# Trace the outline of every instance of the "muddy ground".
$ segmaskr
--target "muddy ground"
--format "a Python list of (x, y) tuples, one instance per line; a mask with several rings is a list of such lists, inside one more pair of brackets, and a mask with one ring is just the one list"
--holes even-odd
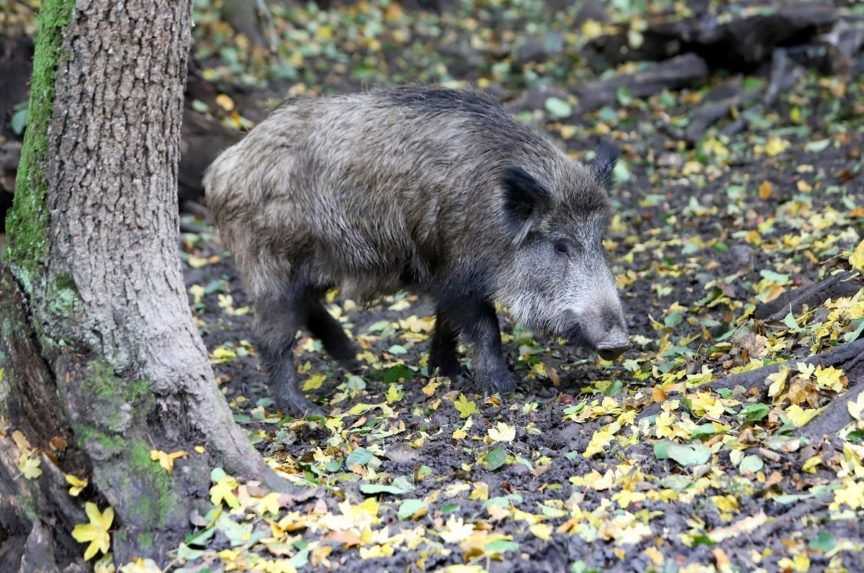
[[(713, 136), (689, 150), (675, 134), (706, 89), (664, 94), (562, 122), (551, 120), (538, 108), (531, 118), (577, 157), (584, 157), (603, 138), (615, 140), (624, 154), (613, 195), (616, 211), (606, 242), (627, 311), (634, 348), (614, 363), (504, 323), (506, 351), (524, 384), (510, 396), (484, 396), (469, 380), (431, 379), (425, 365), (432, 319), (431, 304), (405, 292), (362, 307), (335, 294), (328, 305), (362, 349), (363, 372), (350, 377), (323, 354), (319, 343), (303, 336), (296, 357), (305, 377), (322, 383), (306, 394), (342, 423), (293, 419), (273, 409), (251, 346), (251, 312), (230, 258), (205, 222), (186, 215), (187, 226), (202, 225), (200, 232), (184, 234), (187, 283), (204, 339), (214, 358), (218, 378), (241, 423), (256, 437), (258, 447), (279, 468), (320, 487), (318, 495), (294, 508), (309, 521), (291, 533), (295, 551), (311, 543), (306, 566), (345, 571), (419, 570), (464, 563), (492, 571), (691, 571), (864, 570), (861, 506), (820, 503), (821, 495), (842, 482), (843, 456), (829, 445), (777, 443), (795, 429), (781, 413), (788, 405), (755, 392), (710, 393), (699, 398), (726, 402), (708, 414), (690, 401), (701, 382), (747, 367), (808, 354), (837, 341), (814, 338), (813, 330), (827, 319), (825, 309), (805, 317), (798, 329), (751, 318), (759, 298), (818, 280), (834, 269), (848, 268), (847, 255), (862, 237), (864, 222), (864, 182), (861, 171), (861, 81), (843, 84), (844, 90), (811, 72), (773, 108), (756, 111), (748, 129), (729, 137)], [(324, 512), (338, 513), (344, 499), (355, 505), (370, 497), (361, 491), (361, 484), (388, 484), (399, 475), (409, 478), (413, 491), (371, 495), (380, 502), (371, 532), (389, 528), (383, 536), (362, 539), (311, 525)], [(663, 430), (676, 441), (706, 444), (712, 455), (706, 463), (687, 465), (657, 458), (653, 449)], [(713, 429), (687, 434), (658, 429), (656, 417), (639, 420), (637, 414), (656, 401), (674, 415), (673, 427)], [(216, 534), (188, 566), (227, 566), (213, 552), (232, 543)], [(593, 456), (584, 455), (594, 433), (618, 419), (622, 428)], [(423, 510), (401, 518), (396, 514), (404, 498), (422, 500)], [(516, 430), (510, 443), (491, 437), (500, 421)], [(756, 472), (740, 467), (736, 450), (759, 457)], [(464, 419), (454, 404), (461, 393), (478, 407)], [(820, 389), (808, 397), (811, 406), (828, 404), (833, 394)], [(755, 421), (745, 414), (748, 405), (765, 404), (769, 414)], [(372, 460), (346, 468), (345, 459), (358, 449)], [(474, 545), (456, 530), (467, 523), (469, 532), (487, 537)], [(239, 546), (249, 554), (269, 555), (260, 542)], [(358, 403), (384, 406), (348, 414)], [(822, 461), (804, 472), (801, 466), (815, 455)], [(400, 531), (413, 531), (413, 540), (391, 538)], [(245, 520), (263, 526), (247, 512)]]

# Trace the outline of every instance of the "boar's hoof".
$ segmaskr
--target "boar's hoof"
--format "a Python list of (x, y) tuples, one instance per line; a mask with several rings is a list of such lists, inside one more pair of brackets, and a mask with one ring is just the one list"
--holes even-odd
[(503, 369), (486, 372), (477, 372), (475, 375), (478, 383), (483, 390), (493, 393), (497, 392), (502, 393), (509, 393), (516, 389), (519, 379), (515, 374), (508, 369), (502, 368)]
[(324, 411), (318, 406), (306, 398), (302, 396), (292, 394), (290, 395), (276, 395), (275, 400), (276, 404), (283, 412), (302, 417), (315, 416), (324, 416)]
[(437, 375), (450, 378), (450, 379), (455, 380), (463, 375), (463, 371), (457, 359), (436, 359), (436, 356), (430, 354), (429, 362), (428, 364), (430, 373), (435, 373), (437, 370)]
[(362, 370), (362, 366), (361, 362), (357, 359), (352, 357), (353, 358), (346, 358), (338, 359), (339, 365), (347, 372), (354, 374), (359, 374)]

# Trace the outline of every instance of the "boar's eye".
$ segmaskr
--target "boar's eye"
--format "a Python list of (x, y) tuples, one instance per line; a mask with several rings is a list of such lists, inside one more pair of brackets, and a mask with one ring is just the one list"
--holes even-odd
[(577, 245), (571, 241), (564, 239), (559, 239), (554, 242), (554, 249), (557, 254), (564, 256), (568, 256), (576, 250)]

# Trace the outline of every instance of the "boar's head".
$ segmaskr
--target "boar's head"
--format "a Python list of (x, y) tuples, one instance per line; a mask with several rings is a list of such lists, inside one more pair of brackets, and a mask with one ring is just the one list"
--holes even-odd
[(508, 257), (498, 272), (497, 294), (519, 324), (553, 335), (564, 337), (571, 343), (595, 350), (605, 358), (616, 358), (627, 348), (628, 336), (623, 310), (602, 242), (610, 214), (610, 207), (607, 195), (618, 153), (612, 146), (602, 145), (591, 164), (583, 165), (561, 158), (529, 173), (530, 167), (509, 165), (504, 168), (501, 180), (505, 221), (512, 238), (512, 258)]

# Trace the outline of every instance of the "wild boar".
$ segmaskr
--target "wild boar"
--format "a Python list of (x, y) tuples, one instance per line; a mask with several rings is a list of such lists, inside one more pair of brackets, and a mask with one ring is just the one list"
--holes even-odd
[(586, 166), (571, 159), (551, 141), (513, 119), (494, 99), (481, 93), (430, 87), (405, 87), (347, 95), (289, 100), (216, 159), (205, 175), (206, 199), (223, 241), (233, 254), (256, 312), (256, 347), (277, 405), (298, 414), (321, 411), (300, 392), (292, 352), (298, 328), (305, 327), (345, 368), (355, 368), (356, 347), (319, 300), (326, 290), (337, 286), (356, 299), (407, 288), (435, 299), (436, 325), (431, 343), (429, 366), (450, 377), (460, 371), (456, 341), (460, 334), (472, 349), (473, 378), (483, 390), (507, 392), (518, 383), (504, 357), (495, 303), (502, 303), (517, 323), (615, 357), (625, 349), (628, 339), (624, 314), (602, 243), (611, 209), (607, 194), (617, 154), (612, 146), (601, 146), (594, 161)]

